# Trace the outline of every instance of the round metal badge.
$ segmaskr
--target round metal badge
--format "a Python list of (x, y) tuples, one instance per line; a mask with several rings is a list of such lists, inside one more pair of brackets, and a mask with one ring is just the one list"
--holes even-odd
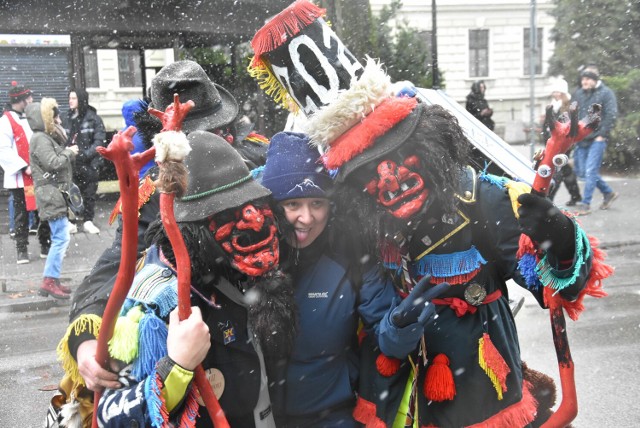
[(464, 297), (466, 302), (474, 306), (478, 306), (482, 304), (487, 295), (485, 288), (477, 282), (471, 282), (467, 287), (464, 292)]

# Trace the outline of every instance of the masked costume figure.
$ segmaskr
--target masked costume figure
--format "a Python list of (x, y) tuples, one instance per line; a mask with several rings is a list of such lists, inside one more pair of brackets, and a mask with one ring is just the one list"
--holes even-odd
[[(404, 394), (390, 393), (374, 380), (360, 390), (357, 419), (368, 426), (459, 426), (520, 427), (541, 423), (553, 402), (551, 386), (534, 380), (533, 372), (523, 368), (515, 323), (508, 302), (507, 280), (512, 279), (532, 292), (543, 308), (551, 294), (558, 292), (570, 317), (577, 318), (585, 295), (603, 296), (600, 280), (612, 271), (601, 263), (602, 254), (594, 248), (582, 229), (545, 198), (529, 193), (529, 187), (506, 178), (482, 174), (467, 165), (471, 146), (454, 117), (440, 105), (426, 105), (414, 97), (395, 97), (393, 85), (379, 66), (370, 60), (365, 67), (359, 66), (321, 20), (322, 10), (299, 0), (257, 32), (254, 42), (254, 73), (272, 92), (296, 100), (309, 119), (305, 130), (323, 150), (324, 165), (336, 172), (338, 214), (357, 219), (367, 242), (394, 275), (399, 289), (406, 294), (423, 277), (429, 275), (430, 288), (445, 280), (452, 285), (445, 295), (432, 301), (438, 305), (436, 318), (425, 326), (423, 344), (407, 358), (383, 347), (376, 361), (378, 376), (407, 386)], [(402, 410), (396, 419), (393, 408)]]

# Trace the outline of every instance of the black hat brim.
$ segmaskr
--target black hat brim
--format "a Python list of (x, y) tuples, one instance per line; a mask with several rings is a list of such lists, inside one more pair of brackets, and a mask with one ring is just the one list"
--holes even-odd
[(176, 199), (174, 210), (176, 221), (181, 222), (190, 222), (202, 220), (221, 212), (230, 209), (239, 208), (248, 203), (256, 200), (270, 196), (270, 191), (259, 184), (252, 178), (247, 181), (239, 185), (223, 191), (201, 198), (197, 200), (184, 203)]
[(210, 114), (202, 117), (196, 116), (190, 118), (188, 114), (183, 122), (182, 127), (183, 132), (187, 133), (199, 130), (205, 130), (210, 131), (227, 126), (231, 125), (238, 115), (239, 109), (237, 102), (230, 92), (221, 86), (214, 83), (215, 86), (219, 93), (221, 100), (220, 107)]

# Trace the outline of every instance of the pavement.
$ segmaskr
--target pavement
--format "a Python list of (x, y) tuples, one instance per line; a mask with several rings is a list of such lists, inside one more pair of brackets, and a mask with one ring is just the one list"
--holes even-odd
[[(29, 240), (30, 264), (17, 265), (15, 241), (8, 236), (8, 217), (6, 193), (0, 193), (0, 312), (42, 311), (55, 307), (66, 308), (69, 304), (69, 300), (65, 301), (39, 296), (37, 292), (41, 282), (44, 268), (44, 260), (39, 258), (39, 246), (35, 236), (30, 236)], [(640, 244), (640, 229), (634, 216), (640, 216), (640, 176), (627, 176), (605, 175), (605, 179), (620, 196), (613, 204), (609, 210), (598, 210), (603, 196), (596, 190), (592, 203), (592, 214), (577, 218), (587, 233), (599, 238), (602, 249), (621, 247)], [(61, 280), (73, 289), (77, 288), (83, 279), (89, 272), (104, 249), (110, 246), (114, 238), (116, 225), (108, 225), (108, 217), (119, 195), (107, 192), (99, 195), (94, 222), (102, 232), (96, 235), (84, 233), (80, 226), (78, 234), (71, 235), (71, 241), (63, 266)], [(570, 198), (563, 185), (554, 201), (560, 206)], [(528, 157), (530, 145), (514, 146)]]

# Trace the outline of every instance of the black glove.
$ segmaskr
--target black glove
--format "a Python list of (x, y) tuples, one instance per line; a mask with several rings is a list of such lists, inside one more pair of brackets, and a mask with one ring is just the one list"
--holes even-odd
[(414, 323), (418, 322), (424, 325), (428, 319), (435, 314), (435, 305), (430, 303), (431, 300), (440, 296), (451, 286), (447, 283), (441, 283), (426, 291), (431, 275), (425, 275), (411, 291), (407, 297), (391, 312), (391, 322), (398, 328), (402, 328)]
[(547, 198), (530, 193), (519, 195), (518, 202), (521, 206), (518, 209), (520, 230), (540, 245), (542, 249), (551, 251), (559, 260), (565, 260), (573, 258), (575, 250), (575, 232), (573, 222), (565, 215)]

